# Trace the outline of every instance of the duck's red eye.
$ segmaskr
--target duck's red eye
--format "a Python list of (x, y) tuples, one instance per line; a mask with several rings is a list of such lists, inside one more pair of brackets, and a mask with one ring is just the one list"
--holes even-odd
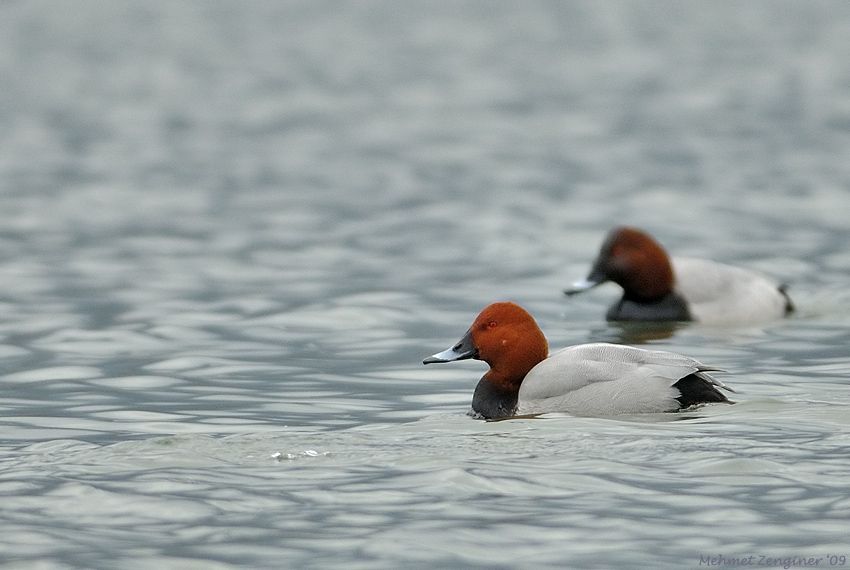
[(491, 329), (496, 327), (497, 326), (497, 322), (493, 320), (492, 320), (487, 323), (487, 327)]

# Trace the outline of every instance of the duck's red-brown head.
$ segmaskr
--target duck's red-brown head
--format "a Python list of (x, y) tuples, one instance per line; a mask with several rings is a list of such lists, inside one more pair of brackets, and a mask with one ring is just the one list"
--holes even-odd
[(659, 300), (674, 290), (674, 273), (667, 253), (657, 241), (645, 232), (631, 227), (617, 227), (610, 231), (586, 280), (575, 284), (572, 288), (565, 291), (568, 296), (589, 289), (607, 281), (613, 281), (624, 289), (624, 298), (641, 302), (650, 302)]
[(511, 302), (497, 302), (483, 309), (462, 339), (452, 347), (424, 360), (423, 364), (447, 362), (471, 358), (484, 361), (491, 367), (483, 379), (493, 384), (501, 390), (516, 392), (525, 376), (533, 367), (548, 356), (548, 343), (533, 317), (523, 307)]

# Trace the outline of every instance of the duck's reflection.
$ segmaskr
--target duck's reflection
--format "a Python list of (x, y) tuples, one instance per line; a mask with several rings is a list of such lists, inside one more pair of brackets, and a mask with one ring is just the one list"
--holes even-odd
[(616, 321), (607, 323), (605, 327), (593, 332), (593, 337), (601, 341), (619, 344), (645, 344), (670, 338), (679, 330), (687, 327), (690, 323), (673, 321), (663, 322), (649, 322)]

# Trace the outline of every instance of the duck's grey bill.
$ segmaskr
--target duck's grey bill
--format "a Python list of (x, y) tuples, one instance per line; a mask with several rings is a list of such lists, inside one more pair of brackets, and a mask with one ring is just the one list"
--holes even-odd
[(477, 352), (472, 341), (471, 333), (467, 332), (465, 336), (456, 344), (449, 349), (433, 355), (423, 360), (423, 364), (442, 363), (474, 358)]
[(565, 289), (564, 292), (567, 295), (572, 295), (577, 294), (595, 287), (601, 283), (600, 281), (596, 281), (590, 280), (585, 279), (585, 280), (578, 281), (572, 284), (571, 288)]

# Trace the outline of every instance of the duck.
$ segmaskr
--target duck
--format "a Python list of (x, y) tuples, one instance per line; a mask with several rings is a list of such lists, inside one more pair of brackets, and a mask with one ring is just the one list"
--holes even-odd
[(606, 343), (590, 343), (567, 347), (550, 354), (546, 338), (532, 315), (518, 304), (508, 301), (490, 304), (481, 311), (461, 340), (447, 349), (424, 359), (422, 364), (443, 363), (472, 359), (483, 361), (491, 367), (479, 381), (473, 393), (471, 415), (490, 420), (557, 412), (580, 416), (614, 416), (624, 414), (674, 412), (707, 403), (732, 403), (720, 390), (735, 391), (709, 373), (722, 371), (681, 354)]
[(680, 257), (670, 258), (662, 245), (644, 230), (621, 225), (610, 230), (586, 279), (577, 282), (563, 292), (569, 297), (612, 280), (623, 289), (623, 296), (607, 310), (606, 317), (607, 321), (695, 321), (707, 324), (745, 324), (765, 321), (786, 316), (794, 311), (794, 306), (787, 292), (787, 288), (754, 271), (709, 260)]

